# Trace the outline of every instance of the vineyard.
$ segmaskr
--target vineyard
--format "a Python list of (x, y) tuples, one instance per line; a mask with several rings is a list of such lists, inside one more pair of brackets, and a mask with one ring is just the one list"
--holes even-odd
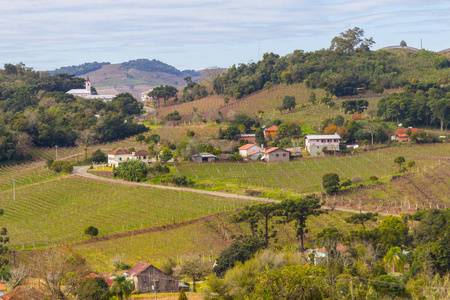
[[(74, 246), (75, 249), (93, 265), (101, 269), (103, 263), (109, 264), (114, 258), (119, 257), (132, 264), (143, 261), (157, 265), (166, 258), (182, 259), (187, 256), (196, 255), (201, 255), (207, 259), (214, 258), (224, 249), (232, 243), (231, 235), (249, 234), (248, 225), (230, 223), (229, 216), (222, 215), (209, 218), (193, 224), (173, 229), (136, 235), (132, 235), (122, 238)], [(332, 212), (317, 217), (311, 216), (308, 220), (308, 225), (311, 230), (306, 236), (305, 241), (313, 245), (316, 234), (326, 226), (334, 226), (344, 233), (348, 233), (355, 226), (347, 224), (344, 219), (350, 214), (339, 212)], [(282, 225), (272, 222), (278, 232), (278, 245), (286, 247), (295, 246), (298, 242), (295, 236), (294, 229), (290, 224)], [(374, 226), (375, 224), (367, 225)]]
[(0, 193), (5, 190), (9, 190), (31, 184), (46, 181), (57, 177), (58, 175), (52, 171), (45, 169), (43, 162), (33, 162), (31, 163), (23, 164), (0, 167)]
[(307, 158), (287, 163), (268, 164), (259, 162), (251, 163), (217, 163), (197, 165), (193, 164), (181, 165), (177, 167), (177, 172), (182, 174), (195, 181), (198, 185), (208, 188), (230, 191), (237, 189), (241, 192), (245, 189), (252, 189), (276, 192), (285, 191), (301, 194), (319, 192), (322, 188), (322, 176), (326, 173), (337, 173), (342, 180), (358, 177), (363, 181), (368, 181), (370, 176), (388, 179), (398, 171), (398, 166), (393, 163), (394, 158), (401, 155), (408, 161), (414, 160), (416, 164), (413, 170), (421, 170), (435, 166), (450, 156), (450, 144), (419, 145), (407, 145), (389, 148), (357, 155), (331, 156), (320, 158)]
[[(386, 211), (387, 208), (391, 213), (399, 213), (405, 211), (412, 213), (418, 209), (427, 209), (431, 208), (444, 209), (450, 207), (450, 164), (446, 162), (422, 172), (417, 172), (408, 174), (397, 179), (395, 181), (371, 186), (361, 189), (352, 190), (345, 194), (345, 200), (341, 204), (339, 200), (337, 202), (340, 207), (361, 202), (365, 204), (366, 210), (371, 207), (376, 208), (380, 211)], [(334, 202), (330, 199), (330, 205)]]
[(70, 176), (61, 177), (39, 184), (24, 186), (15, 190), (15, 202), (12, 190), (0, 191), (0, 207), (6, 212), (1, 220), (3, 224), (7, 224), (12, 248), (19, 249), (34, 247), (67, 241), (81, 240), (85, 228), (90, 225), (97, 227), (102, 235), (144, 228), (176, 223), (198, 218), (205, 215), (224, 211), (233, 210), (247, 204), (244, 200), (228, 199), (186, 192), (163, 190), (151, 188), (111, 184), (81, 179)]

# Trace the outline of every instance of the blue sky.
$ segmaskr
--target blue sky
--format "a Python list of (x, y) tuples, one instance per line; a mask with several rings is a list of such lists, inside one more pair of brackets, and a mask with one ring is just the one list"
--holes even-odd
[(421, 1), (415, 0), (269, 0), (158, 0), (0, 0), (0, 64), (21, 62), (38, 70), (43, 70), (95, 61), (106, 61), (117, 63), (139, 58), (157, 59), (172, 65), (179, 69), (201, 69), (214, 66), (224, 67), (259, 60), (264, 52), (272, 52), (282, 55), (290, 53), (297, 49), (312, 51), (329, 47), (332, 38), (345, 30), (357, 26), (364, 29), (366, 37), (373, 37), (376, 43), (372, 49), (399, 44), (404, 39), (409, 46), (420, 48), (421, 37), (425, 49), (439, 51), (450, 47), (450, 0)]

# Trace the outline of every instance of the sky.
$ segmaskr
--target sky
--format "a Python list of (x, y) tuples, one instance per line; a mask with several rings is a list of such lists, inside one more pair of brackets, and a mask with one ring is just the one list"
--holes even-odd
[(92, 61), (118, 63), (140, 58), (156, 59), (169, 64), (181, 70), (190, 69), (198, 70), (210, 67), (226, 67), (260, 60), (264, 53), (269, 52), (285, 55), (297, 50), (313, 51), (329, 47), (333, 37), (350, 28), (358, 27), (363, 29), (366, 37), (372, 37), (376, 43), (371, 49), (376, 50), (387, 46), (398, 45), (404, 39), (409, 46), (420, 48), (422, 43), (424, 50), (439, 51), (450, 48), (450, 0), (444, 0), (238, 0), (30, 0), (0, 0), (0, 67), (7, 63), (22, 63), (37, 70), (50, 70), (63, 66), (76, 65)]

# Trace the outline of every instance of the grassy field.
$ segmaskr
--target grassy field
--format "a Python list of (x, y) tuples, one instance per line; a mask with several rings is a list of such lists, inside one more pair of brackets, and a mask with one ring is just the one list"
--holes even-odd
[(73, 241), (83, 239), (83, 233), (85, 228), (90, 225), (97, 227), (102, 235), (150, 227), (172, 224), (197, 218), (205, 215), (227, 210), (233, 210), (245, 204), (243, 200), (226, 199), (193, 193), (164, 190), (151, 188), (112, 184), (82, 179), (72, 176), (62, 176), (56, 179), (37, 184), (16, 188), (16, 201), (13, 200), (13, 192), (9, 190), (0, 192), (0, 207), (6, 212), (0, 220), (1, 224), (8, 228), (12, 248), (17, 249), (67, 241)]
[(7, 190), (12, 190), (14, 186), (17, 188), (28, 185), (45, 181), (55, 178), (59, 176), (58, 174), (52, 171), (48, 170), (44, 167), (44, 163), (40, 162), (33, 162), (24, 164), (0, 167), (0, 192)]
[(283, 192), (298, 194), (312, 193), (321, 191), (322, 176), (326, 173), (337, 173), (341, 180), (359, 177), (364, 181), (368, 181), (370, 176), (375, 176), (387, 179), (398, 171), (398, 166), (393, 163), (394, 158), (401, 155), (408, 161), (414, 160), (416, 164), (415, 169), (421, 169), (438, 165), (440, 160), (444, 160), (450, 156), (450, 144), (436, 144), (432, 145), (402, 145), (372, 152), (368, 152), (358, 155), (334, 156), (319, 158), (307, 158), (287, 163), (270, 164), (257, 162), (251, 163), (239, 163), (186, 164), (178, 166), (177, 171), (195, 181), (200, 188), (215, 189), (225, 191), (242, 193), (243, 189), (251, 189), (267, 191), (266, 196), (275, 196), (270, 193), (277, 193), (283, 196)]
[[(87, 259), (89, 263), (100, 269), (103, 263), (112, 269), (112, 261), (118, 257), (131, 264), (141, 261), (158, 265), (166, 258), (182, 259), (187, 256), (201, 255), (206, 259), (215, 258), (220, 252), (231, 244), (231, 235), (249, 234), (248, 224), (234, 224), (229, 222), (229, 214), (211, 217), (193, 224), (173, 229), (136, 235), (88, 244), (75, 245), (74, 249)], [(306, 234), (305, 242), (314, 247), (315, 235), (326, 226), (334, 226), (345, 234), (356, 227), (348, 224), (343, 220), (351, 214), (340, 212), (331, 212), (317, 217), (311, 217), (307, 220), (310, 232)], [(274, 224), (277, 231), (279, 240), (278, 245), (282, 247), (296, 247), (297, 242), (293, 225), (286, 225)], [(367, 226), (374, 226), (376, 222)]]

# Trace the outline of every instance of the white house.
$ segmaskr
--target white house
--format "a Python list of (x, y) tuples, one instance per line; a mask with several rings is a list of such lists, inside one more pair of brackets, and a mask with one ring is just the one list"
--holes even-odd
[(89, 77), (88, 75), (85, 84), (85, 89), (72, 89), (67, 92), (69, 94), (87, 99), (100, 99), (104, 101), (105, 102), (110, 101), (117, 95), (98, 95), (92, 94), (92, 90), (91, 83)]
[(141, 101), (153, 100), (152, 99), (152, 97), (148, 96), (148, 92), (149, 93), (154, 89), (152, 88), (149, 89), (145, 91), (140, 94), (141, 96)]
[(238, 148), (239, 152), (240, 155), (244, 158), (246, 158), (249, 152), (250, 153), (259, 150), (263, 150), (262, 148), (255, 144), (249, 144), (251, 143), (244, 145)]
[(291, 153), (289, 151), (282, 149), (278, 147), (273, 147), (263, 152), (264, 156), (264, 161), (269, 162), (289, 162), (290, 156)]
[(117, 167), (121, 162), (129, 160), (139, 160), (147, 164), (149, 164), (150, 160), (148, 156), (148, 151), (144, 150), (139, 150), (136, 152), (132, 152), (128, 150), (121, 148), (119, 148), (115, 150), (108, 153), (108, 165), (112, 167), (113, 166)]
[(309, 152), (311, 156), (321, 155), (324, 151), (331, 152), (339, 151), (339, 142), (341, 138), (337, 133), (333, 135), (309, 135), (305, 136), (305, 149)]

